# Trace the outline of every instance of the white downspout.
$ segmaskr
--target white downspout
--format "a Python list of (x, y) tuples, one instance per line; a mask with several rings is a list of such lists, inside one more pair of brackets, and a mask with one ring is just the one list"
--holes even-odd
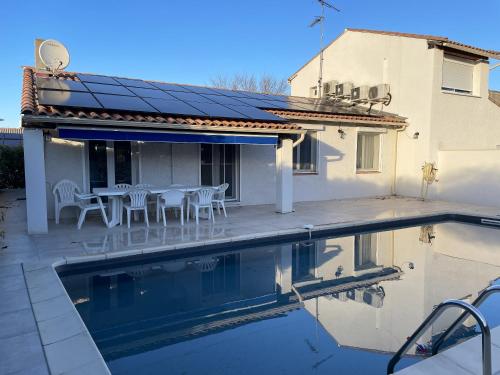
[(305, 138), (305, 133), (301, 133), (298, 139), (294, 142), (293, 141), (292, 148), (294, 148), (300, 144), (301, 143), (302, 143)]
[(396, 195), (396, 191), (397, 171), (398, 149), (399, 133), (406, 130), (406, 125), (396, 129), (396, 136), (394, 152), (394, 156), (393, 175), (393, 180), (391, 188), (391, 195)]

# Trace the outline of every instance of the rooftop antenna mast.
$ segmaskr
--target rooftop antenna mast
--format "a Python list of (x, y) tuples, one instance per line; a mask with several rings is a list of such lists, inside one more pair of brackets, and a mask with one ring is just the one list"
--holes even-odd
[(323, 55), (324, 49), (323, 45), (324, 41), (324, 30), (325, 12), (325, 8), (329, 8), (338, 12), (341, 10), (339, 9), (329, 2), (325, 0), (317, 0), (321, 6), (321, 16), (316, 16), (314, 20), (310, 23), (309, 27), (313, 27), (318, 24), (320, 25), (320, 65), (318, 83), (318, 95), (321, 99), (322, 96), (323, 66), (323, 59), (324, 59)]

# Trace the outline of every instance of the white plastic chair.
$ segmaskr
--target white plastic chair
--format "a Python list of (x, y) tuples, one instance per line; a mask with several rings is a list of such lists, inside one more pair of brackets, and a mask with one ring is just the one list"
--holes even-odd
[(228, 183), (224, 183), (219, 186), (215, 189), (215, 192), (212, 199), (212, 203), (216, 204), (218, 213), (220, 215), (221, 213), (220, 208), (222, 207), (224, 214), (225, 218), (227, 215), (225, 207), (225, 193), (228, 188), (229, 188), (229, 184)]
[(56, 224), (59, 224), (60, 215), (60, 211), (65, 207), (76, 207), (80, 208), (80, 203), (75, 198), (75, 193), (80, 193), (80, 189), (76, 183), (70, 180), (60, 180), (54, 187), (52, 191), (55, 199), (55, 220)]
[(184, 192), (179, 190), (169, 190), (162, 194), (161, 195), (160, 204), (160, 208), (162, 212), (163, 221), (163, 225), (166, 226), (166, 215), (165, 210), (168, 208), (175, 208), (173, 209), (180, 208), (180, 215), (181, 225), (184, 225)]
[(200, 209), (206, 208), (208, 211), (208, 218), (211, 218), (213, 222), (215, 221), (213, 213), (212, 198), (214, 193), (214, 189), (210, 188), (204, 188), (197, 190), (194, 195), (190, 200), (187, 209), (187, 220), (189, 221), (190, 206), (194, 207), (195, 213), (196, 223), (199, 224), (199, 213)]
[[(136, 189), (138, 190), (132, 190), (126, 193), (125, 197), (129, 197), (130, 200), (129, 203), (123, 203), (123, 207), (127, 213), (127, 225), (130, 229), (131, 213), (133, 211), (144, 211), (144, 219), (147, 226), (149, 227), (149, 224), (147, 208), (147, 197), (149, 192), (146, 190), (142, 190)], [(120, 220), (121, 225), (123, 220)], [(120, 219), (122, 219), (122, 215), (121, 215)]]
[[(129, 191), (130, 190), (133, 188), (132, 185), (125, 183), (121, 183), (119, 184), (115, 184), (114, 187), (115, 188), (117, 189)], [(119, 211), (121, 214), (123, 211), (123, 197), (120, 197), (119, 206), (120, 204)], [(121, 223), (121, 220), (120, 221)]]
[[(101, 197), (97, 195), (93, 194), (83, 194), (75, 193), (75, 197), (79, 200), (80, 213), (78, 221), (77, 228), (80, 230), (85, 220), (86, 215), (88, 211), (95, 210), (101, 210), (101, 215), (106, 226), (108, 226), (108, 222), (103, 203)], [(96, 199), (98, 203), (91, 203), (91, 199)]]

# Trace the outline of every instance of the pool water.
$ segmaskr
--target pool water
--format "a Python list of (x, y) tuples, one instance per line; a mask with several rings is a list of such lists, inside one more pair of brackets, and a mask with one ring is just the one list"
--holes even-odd
[[(413, 227), (347, 236), (270, 244), (248, 248), (225, 248), (203, 253), (156, 259), (145, 262), (64, 271), (59, 276), (113, 374), (385, 374), (388, 361), (437, 304), (450, 297), (470, 301), (500, 276), (500, 232), (496, 229), (454, 222), (446, 222)], [(425, 347), (459, 315), (451, 310), (441, 317), (418, 343)], [(494, 314), (500, 305), (500, 297), (494, 296), (482, 305), (481, 309), (492, 326), (499, 324), (500, 318)], [(478, 334), (474, 321), (467, 320), (449, 341), (448, 346)], [(397, 367), (402, 368), (422, 359), (419, 351), (413, 348)]]

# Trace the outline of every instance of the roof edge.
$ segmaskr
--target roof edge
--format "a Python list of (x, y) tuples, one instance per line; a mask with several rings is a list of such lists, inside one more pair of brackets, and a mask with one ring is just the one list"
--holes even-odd
[[(330, 47), (330, 46), (347, 32), (352, 32), (376, 34), (380, 35), (402, 37), (432, 41), (442, 43), (444, 47), (460, 50), (478, 55), (479, 56), (487, 57), (496, 59), (500, 59), (500, 51), (488, 50), (461, 43), (451, 40), (447, 37), (424, 34), (419, 34), (398, 32), (377, 30), (354, 28), (345, 28), (343, 32), (326, 45), (323, 49), (323, 51)], [(320, 51), (311, 58), (292, 74), (288, 78), (289, 83), (296, 77), (299, 72), (319, 55), (321, 51)]]
[(44, 128), (39, 124), (61, 124), (77, 126), (84, 125), (109, 126), (131, 128), (129, 127), (138, 128), (165, 130), (185, 130), (221, 132), (255, 133), (276, 134), (300, 134), (306, 132), (299, 127), (294, 129), (274, 129), (255, 127), (232, 127), (208, 125), (194, 125), (175, 123), (165, 123), (140, 121), (109, 120), (88, 118), (70, 117), (59, 117), (43, 115), (39, 115), (23, 114), (22, 119), (23, 127), (37, 127)]

